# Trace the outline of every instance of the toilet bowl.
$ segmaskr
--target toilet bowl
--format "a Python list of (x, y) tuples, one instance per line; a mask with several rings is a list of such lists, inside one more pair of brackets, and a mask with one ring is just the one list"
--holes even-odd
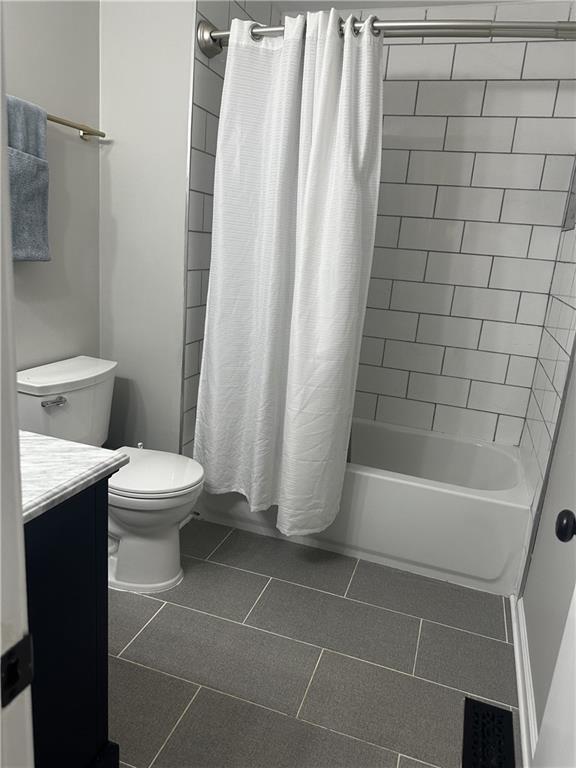
[(128, 447), (121, 447), (120, 451), (128, 455), (131, 461), (110, 479), (108, 518), (109, 545), (108, 580), (111, 588), (151, 593), (163, 591), (177, 585), (183, 576), (180, 560), (179, 527), (190, 514), (203, 486), (203, 469), (199, 463), (185, 456), (159, 451)]

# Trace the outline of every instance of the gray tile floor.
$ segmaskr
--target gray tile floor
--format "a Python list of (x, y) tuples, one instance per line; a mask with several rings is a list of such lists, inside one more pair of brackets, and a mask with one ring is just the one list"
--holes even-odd
[(460, 767), (464, 695), (493, 701), (512, 711), (518, 732), (516, 685), (509, 609), (505, 599), (324, 551), (195, 520), (181, 531), (184, 579), (180, 585), (155, 597), (110, 590), (110, 735), (120, 745), (122, 765), (137, 768), (424, 768), (428, 765), (446, 768)]

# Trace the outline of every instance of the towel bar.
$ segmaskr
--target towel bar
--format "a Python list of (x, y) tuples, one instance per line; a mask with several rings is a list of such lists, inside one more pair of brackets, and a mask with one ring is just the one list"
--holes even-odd
[(86, 125), (53, 115), (47, 113), (47, 120), (51, 122), (78, 130), (81, 138), (85, 140), (93, 136), (103, 138), (107, 137), (105, 133), (99, 130)]

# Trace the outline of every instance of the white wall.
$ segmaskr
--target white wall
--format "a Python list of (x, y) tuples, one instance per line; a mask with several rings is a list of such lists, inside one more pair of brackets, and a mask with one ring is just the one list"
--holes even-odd
[(119, 362), (110, 429), (111, 445), (143, 443), (149, 448), (179, 451), (182, 377), (187, 200), (195, 1), (179, 2), (104, 2), (101, 7), (101, 119), (113, 142), (102, 152), (100, 218), (102, 312), (101, 317), (102, 355)]
[[(79, 354), (99, 354), (98, 184), (98, 143), (81, 141), (76, 132), (49, 124), (47, 150), (50, 173), (49, 208), (49, 236), (52, 261), (45, 263), (14, 263), (15, 298), (14, 302), (17, 364), (21, 368)], [(51, 113), (95, 126), (99, 125), (99, 49), (99, 4), (95, 2), (16, 2), (4, 2), (4, 47), (7, 92), (40, 105)]]

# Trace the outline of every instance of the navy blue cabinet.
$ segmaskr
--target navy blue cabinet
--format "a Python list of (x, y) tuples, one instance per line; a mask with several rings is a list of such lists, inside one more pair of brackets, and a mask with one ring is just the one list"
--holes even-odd
[(108, 740), (107, 603), (107, 480), (102, 480), (25, 524), (26, 565), (29, 623), (34, 655), (34, 677), (32, 686), (35, 768), (119, 768), (118, 746)]

